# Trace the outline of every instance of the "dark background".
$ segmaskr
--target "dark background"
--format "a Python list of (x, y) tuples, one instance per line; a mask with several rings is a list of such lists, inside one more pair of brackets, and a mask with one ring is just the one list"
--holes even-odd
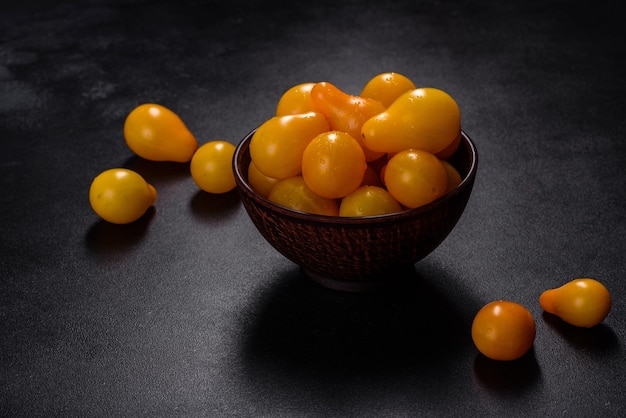
[[(2, 416), (624, 416), (625, 276), (626, 152), (624, 26), (615, 1), (325, 1), (307, 2), (95, 1), (23, 1), (0, 5), (0, 391)], [(222, 138), (235, 143), (273, 114), (279, 96), (293, 84), (327, 80), (356, 95), (371, 77), (386, 70), (404, 73), (418, 85), (444, 89), (460, 103), (464, 129), (477, 144), (480, 161), (474, 190), (460, 223), (440, 247), (417, 265), (415, 279), (403, 288), (371, 294), (338, 293), (317, 286), (266, 243), (250, 222), (235, 192), (216, 197), (198, 190), (185, 164), (147, 162), (133, 155), (124, 143), (122, 128), (126, 115), (139, 103), (157, 102), (177, 112), (201, 142)], [(470, 338), (471, 319), (481, 306), (499, 298), (527, 305), (536, 320), (537, 334), (533, 350), (517, 362), (495, 363), (479, 355)], [(90, 181), (102, 170), (120, 166), (136, 169), (160, 191), (156, 207), (134, 225), (114, 226), (99, 220), (88, 204)], [(613, 308), (606, 321), (593, 329), (577, 329), (543, 313), (537, 301), (541, 292), (577, 277), (596, 277), (613, 293)]]

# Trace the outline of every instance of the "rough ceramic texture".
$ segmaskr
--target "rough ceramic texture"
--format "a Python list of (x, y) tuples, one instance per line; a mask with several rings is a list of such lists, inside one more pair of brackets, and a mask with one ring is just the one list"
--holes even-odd
[(249, 144), (254, 130), (242, 140), (235, 153), (234, 166), (237, 185), (243, 204), (254, 224), (267, 241), (284, 256), (301, 266), (308, 276), (326, 286), (347, 290), (360, 290), (393, 280), (394, 272), (410, 267), (436, 249), (452, 230), (463, 212), (470, 196), (476, 174), (477, 158), (475, 146), (465, 132), (459, 149), (450, 161), (459, 171), (463, 179), (462, 183), (453, 191), (425, 206), (395, 214), (362, 218), (331, 217), (300, 213), (277, 205), (255, 193), (247, 182), (247, 169), (250, 162)]

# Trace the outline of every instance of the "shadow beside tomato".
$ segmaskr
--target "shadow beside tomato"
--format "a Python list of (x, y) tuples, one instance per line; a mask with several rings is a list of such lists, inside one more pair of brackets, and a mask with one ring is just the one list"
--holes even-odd
[(479, 383), (483, 386), (496, 391), (510, 391), (518, 395), (525, 387), (530, 387), (533, 382), (540, 378), (541, 373), (535, 356), (534, 347), (519, 359), (511, 361), (501, 361), (493, 360), (479, 353), (477, 355), (474, 362), (474, 373)]
[(198, 219), (207, 223), (211, 223), (220, 222), (228, 218), (237, 213), (240, 203), (240, 198), (236, 189), (223, 194), (213, 194), (200, 190), (195, 193), (190, 203), (192, 214)]
[(189, 163), (183, 163), (160, 161), (153, 161), (147, 160), (138, 156), (132, 156), (125, 162), (123, 166), (128, 169), (135, 171), (141, 175), (145, 180), (154, 185), (154, 183), (161, 183), (169, 181), (185, 179), (191, 176), (189, 167)]
[(126, 254), (142, 240), (156, 211), (155, 207), (151, 206), (142, 217), (135, 221), (128, 224), (119, 225), (100, 220), (93, 225), (87, 232), (85, 239), (88, 248), (94, 253), (101, 256), (112, 257), (118, 256)]
[(548, 313), (544, 311), (542, 315), (543, 319), (550, 328), (555, 331), (573, 347), (589, 353), (606, 353), (619, 351), (619, 341), (613, 330), (605, 324), (601, 323), (591, 328), (577, 327), (567, 323), (555, 315)]

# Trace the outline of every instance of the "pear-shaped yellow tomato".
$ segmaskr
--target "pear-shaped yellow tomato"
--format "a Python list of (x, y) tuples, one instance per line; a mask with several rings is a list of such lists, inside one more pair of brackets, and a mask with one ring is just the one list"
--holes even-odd
[(394, 72), (386, 72), (377, 75), (371, 79), (370, 79), (361, 92), (360, 96), (376, 100), (381, 103), (386, 107), (388, 107), (402, 94), (410, 90), (416, 89), (415, 83), (406, 76), (402, 74)]
[(421, 149), (435, 154), (444, 150), (457, 139), (461, 133), (461, 116), (459, 107), (455, 100), (448, 94), (441, 90), (433, 88), (418, 88), (404, 93), (393, 102), (387, 110), (369, 119), (363, 124), (361, 132), (364, 145), (370, 150), (391, 153), (399, 152), (406, 149)]
[(138, 219), (156, 202), (157, 196), (156, 189), (151, 185), (137, 172), (123, 168), (112, 168), (101, 173), (93, 179), (89, 192), (90, 205), (96, 214), (106, 221), (116, 224), (128, 224)]
[(301, 175), (281, 180), (273, 186), (268, 196), (269, 200), (275, 203), (293, 210), (313, 214), (331, 216), (338, 216), (339, 212), (337, 202), (333, 199), (325, 198), (318, 195), (311, 190), (304, 181)]
[(195, 153), (192, 158), (190, 166), (190, 172), (193, 179), (200, 189), (207, 192), (215, 194), (221, 194), (226, 193), (234, 189), (236, 185), (232, 165), (232, 161), (235, 150), (235, 146), (229, 142), (221, 140), (213, 140), (202, 145)]
[(316, 83), (311, 82), (298, 84), (285, 91), (279, 100), (276, 110), (276, 116), (281, 116), (285, 115), (306, 113), (312, 111), (317, 111), (311, 97), (311, 90)]
[(402, 207), (391, 195), (388, 191), (381, 187), (375, 186), (362, 186), (342, 199), (339, 208), (339, 215), (347, 217), (358, 217), (380, 215), (395, 213), (402, 211)]
[(389, 161), (384, 170), (384, 183), (393, 197), (403, 205), (410, 208), (415, 208), (431, 202), (446, 193), (448, 186), (448, 175), (441, 161), (434, 155), (426, 151), (408, 149), (395, 154)]
[(142, 158), (153, 161), (189, 162), (198, 147), (197, 140), (177, 114), (162, 105), (148, 103), (140, 105), (131, 111), (125, 121), (123, 130), (125, 139), (128, 146), (132, 151)]
[(249, 165), (247, 175), (248, 173), (248, 181), (250, 185), (255, 192), (263, 197), (267, 198), (272, 188), (279, 180), (265, 175), (259, 171), (253, 161)]
[(602, 322), (608, 315), (612, 304), (610, 294), (608, 290), (603, 284), (596, 280), (591, 278), (580, 278), (571, 281), (558, 288), (546, 290), (540, 296), (539, 302), (541, 307), (547, 312), (556, 315), (564, 321), (572, 325), (580, 327), (592, 327)]
[(359, 187), (363, 180), (367, 166), (366, 158), (358, 141), (348, 134), (341, 131), (328, 131), (317, 136), (307, 145), (302, 158), (302, 175), (308, 187), (320, 196), (333, 199), (343, 197), (351, 193)]
[(318, 82), (313, 87), (311, 91), (311, 95), (313, 102), (318, 110), (326, 117), (329, 122), (331, 129), (348, 133), (359, 142), (365, 154), (367, 161), (375, 161), (385, 153), (370, 150), (361, 142), (361, 129), (364, 123), (370, 118), (384, 111), (386, 107), (376, 100), (348, 94), (329, 82)]
[(278, 179), (289, 178), (300, 174), (302, 167), (302, 157), (304, 150), (311, 140), (318, 135), (329, 130), (329, 125), (326, 119), (321, 113), (315, 112), (306, 112), (308, 113), (272, 117), (264, 122), (254, 133), (250, 143), (250, 152), (251, 158), (257, 168), (267, 176)]

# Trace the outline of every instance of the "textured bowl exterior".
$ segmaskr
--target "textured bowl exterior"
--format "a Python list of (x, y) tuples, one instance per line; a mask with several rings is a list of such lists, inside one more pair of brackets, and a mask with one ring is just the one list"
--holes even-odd
[(463, 132), (461, 145), (450, 161), (458, 170), (463, 180), (458, 187), (428, 205), (394, 214), (366, 217), (337, 217), (307, 214), (285, 208), (270, 201), (255, 193), (247, 182), (247, 171), (250, 160), (249, 146), (254, 130), (241, 141), (236, 150), (233, 161), (237, 186), (242, 202), (254, 225), (269, 243), (286, 258), (301, 266), (311, 278), (329, 287), (358, 289), (367, 285), (391, 280), (390, 272), (412, 266), (435, 250), (453, 229), (464, 211), (473, 187), (477, 166), (477, 155), (475, 147), (470, 138)]

